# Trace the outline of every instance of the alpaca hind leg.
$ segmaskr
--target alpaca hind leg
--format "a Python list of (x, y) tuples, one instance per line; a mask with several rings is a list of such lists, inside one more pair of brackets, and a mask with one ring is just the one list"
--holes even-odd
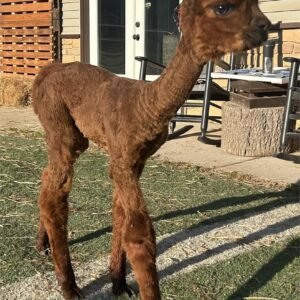
[(73, 173), (72, 166), (54, 164), (50, 162), (44, 171), (42, 182), (42, 187), (39, 199), (40, 221), (46, 232), (46, 235), (49, 240), (57, 278), (59, 284), (62, 288), (63, 293), (66, 299), (78, 299), (80, 296), (80, 292), (75, 282), (75, 276), (71, 265), (67, 241), (67, 230), (68, 208), (67, 198), (71, 188), (72, 174)]
[(88, 146), (88, 142), (71, 122), (51, 131), (46, 132), (46, 139), (48, 146), (48, 150), (49, 162), (43, 173), (42, 180), (42, 185), (39, 199), (40, 219), (40, 223), (38, 244), (45, 246), (44, 242), (48, 239), (54, 263), (57, 279), (60, 286), (66, 299), (80, 299), (81, 293), (76, 284), (73, 270), (71, 265), (69, 251), (67, 243), (68, 198), (69, 193), (71, 189), (73, 173), (73, 165), (76, 159)]
[[(38, 111), (40, 119), (46, 133), (46, 140), (48, 145), (49, 159), (55, 160), (55, 158), (61, 154), (57, 153), (61, 150), (56, 147), (61, 143), (61, 149), (67, 149), (65, 157), (59, 157), (63, 160), (67, 160), (66, 164), (73, 164), (76, 158), (87, 149), (89, 144), (88, 139), (85, 138), (75, 125), (74, 121), (64, 107), (58, 106), (54, 108), (60, 112), (54, 111), (52, 112), (53, 108), (45, 109), (44, 108)], [(41, 219), (40, 219), (39, 223), (36, 247), (41, 254), (49, 254), (50, 247), (49, 240), (45, 227)], [(49, 119), (49, 115), (56, 116), (57, 120), (55, 123), (53, 119)]]

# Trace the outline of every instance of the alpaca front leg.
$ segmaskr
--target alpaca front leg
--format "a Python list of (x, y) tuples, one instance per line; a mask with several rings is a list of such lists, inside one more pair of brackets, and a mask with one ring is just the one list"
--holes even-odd
[(120, 163), (112, 164), (112, 169), (114, 184), (118, 190), (120, 203), (121, 203), (125, 216), (125, 221), (122, 228), (122, 244), (133, 270), (136, 279), (139, 286), (140, 294), (142, 300), (160, 300), (159, 282), (156, 266), (156, 252), (155, 233), (149, 216), (146, 210), (141, 190), (138, 182), (140, 174), (136, 169), (131, 169), (130, 167), (124, 166)]
[(137, 281), (139, 285), (141, 298), (143, 300), (160, 300), (159, 282), (156, 266), (156, 250), (155, 233), (150, 219), (146, 211), (133, 211), (127, 220), (123, 230), (123, 242), (126, 253), (134, 272)]
[(124, 211), (120, 203), (120, 199), (118, 197), (118, 192), (115, 188), (113, 198), (113, 209), (112, 213), (113, 221), (113, 229), (111, 254), (110, 263), (110, 275), (112, 282), (112, 290), (114, 295), (119, 296), (123, 294), (123, 293), (127, 293), (130, 298), (132, 293), (126, 282), (126, 254), (123, 248), (122, 243), (122, 226), (123, 228), (125, 218)]
[[(44, 172), (42, 180), (42, 187), (39, 199), (40, 219), (42, 239), (46, 236), (49, 238), (51, 253), (53, 258), (57, 280), (62, 289), (65, 299), (78, 299), (81, 297), (81, 293), (76, 284), (73, 270), (71, 265), (69, 252), (67, 242), (67, 232), (68, 204), (67, 199), (71, 188), (72, 174), (72, 169), (66, 168), (59, 166), (48, 166)], [(42, 233), (44, 229), (46, 233)]]

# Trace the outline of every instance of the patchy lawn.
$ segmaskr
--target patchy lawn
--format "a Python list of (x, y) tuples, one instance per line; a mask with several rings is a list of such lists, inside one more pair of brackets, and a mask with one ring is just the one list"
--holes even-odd
[[(179, 164), (163, 163), (153, 160), (149, 160), (141, 181), (149, 211), (153, 219), (158, 236), (194, 229), (204, 225), (216, 224), (271, 210), (289, 204), (299, 202), (299, 191), (294, 186), (283, 191), (235, 181), (229, 178), (210, 174), (196, 167)], [(38, 221), (37, 201), (41, 173), (46, 163), (46, 153), (42, 134), (35, 132), (24, 132), (16, 130), (0, 131), (0, 285), (9, 284), (33, 275), (53, 269), (51, 260), (38, 255), (34, 248)], [(267, 295), (279, 299), (298, 299), (300, 274), (299, 249), (299, 240), (295, 239), (289, 243), (281, 243), (267, 246), (253, 252), (240, 255), (236, 258), (178, 276), (162, 283), (164, 299), (239, 299), (243, 296), (256, 295)], [(81, 156), (75, 167), (75, 178), (70, 199), (69, 242), (73, 261), (80, 263), (91, 261), (109, 252), (111, 233), (111, 182), (107, 175), (107, 158), (101, 153), (92, 149)]]
[(162, 286), (163, 293), (171, 299), (182, 299), (186, 300), (203, 299), (220, 299), (235, 300), (239, 299), (266, 300), (300, 300), (300, 238), (296, 238), (288, 242), (262, 246), (260, 249), (239, 255), (229, 260), (220, 262), (208, 267), (200, 268), (192, 272), (180, 275), (164, 283)]

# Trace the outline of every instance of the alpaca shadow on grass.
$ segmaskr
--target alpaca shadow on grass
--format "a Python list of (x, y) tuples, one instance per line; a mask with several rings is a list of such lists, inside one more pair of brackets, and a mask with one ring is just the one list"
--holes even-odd
[(300, 256), (300, 237), (295, 239), (288, 243), (288, 244), (283, 250), (278, 253), (268, 262), (264, 265), (245, 283), (236, 291), (226, 299), (229, 300), (242, 299), (251, 296), (256, 291), (257, 291), (262, 287), (289, 264), (293, 263), (294, 260)]
[[(198, 206), (180, 210), (168, 212), (162, 215), (152, 218), (153, 222), (168, 220), (178, 217), (186, 216), (198, 213), (204, 211), (216, 210), (228, 207), (234, 207), (238, 205), (246, 204), (260, 200), (263, 198), (278, 198), (260, 206), (255, 206), (238, 210), (211, 218), (207, 220), (203, 221), (169, 237), (164, 242), (165, 245), (169, 239), (173, 246), (177, 240), (180, 242), (181, 232), (185, 237), (187, 232), (196, 227), (197, 228), (202, 225), (216, 224), (216, 227), (221, 226), (220, 222), (224, 222), (228, 220), (236, 221), (243, 218), (246, 214), (248, 216), (257, 214), (260, 212), (265, 212), (284, 205), (298, 202), (299, 193), (294, 192), (299, 190), (299, 185), (296, 184), (283, 191), (256, 194), (242, 197), (231, 197), (217, 200), (213, 202), (202, 204)], [(78, 238), (69, 241), (69, 246), (86, 242), (100, 237), (112, 231), (111, 225)], [(164, 252), (159, 252), (160, 254)]]
[[(227, 207), (231, 207), (248, 203), (256, 201), (262, 198), (262, 194), (256, 194), (258, 195), (253, 195), (242, 197), (233, 197), (221, 199), (215, 201), (211, 203), (204, 204), (194, 207), (190, 207), (186, 209), (168, 212), (162, 215), (152, 218), (153, 222), (167, 220), (182, 216), (186, 216), (194, 214), (203, 211), (216, 210), (221, 209)], [(98, 238), (108, 233), (112, 233), (112, 228), (113, 227), (109, 226), (96, 231), (95, 231), (78, 238), (69, 241), (69, 246), (80, 243), (88, 242), (90, 240)], [(263, 195), (265, 197), (278, 197), (278, 192), (273, 193), (268, 193)], [(205, 220), (204, 224), (210, 223), (214, 223), (214, 220)], [(225, 220), (227, 219), (226, 214), (223, 219)], [(229, 218), (232, 216), (228, 216)]]
[[(238, 201), (233, 203), (243, 202), (244, 198), (246, 204), (247, 203), (258, 200), (262, 198), (271, 197), (278, 197), (278, 199), (256, 206), (244, 208), (231, 212), (221, 215), (213, 217), (207, 220), (202, 221), (183, 230), (179, 232), (173, 234), (167, 237), (158, 243), (158, 255), (163, 253), (176, 244), (180, 243), (190, 238), (195, 237), (206, 232), (210, 231), (222, 226), (226, 223), (226, 225), (234, 223), (240, 220), (258, 215), (262, 213), (265, 213), (274, 209), (279, 208), (288, 204), (299, 203), (299, 197), (295, 194), (290, 196), (286, 195), (282, 192), (274, 192), (261, 195), (256, 195), (239, 198), (229, 198)], [(206, 225), (210, 225), (208, 228), (202, 227)]]
[[(201, 263), (208, 259), (228, 251), (233, 250), (238, 247), (248, 245), (265, 237), (271, 234), (277, 234), (300, 225), (300, 218), (296, 216), (274, 224), (250, 234), (242, 238), (237, 241), (226, 243), (204, 252), (199, 255), (193, 256), (179, 262), (171, 265), (162, 270), (159, 271), (159, 277), (161, 281), (180, 272), (186, 269)], [(247, 296), (264, 285), (275, 276), (275, 274), (284, 268), (288, 264), (292, 262), (300, 253), (296, 251), (291, 251), (291, 247), (299, 245), (300, 238), (290, 243), (283, 251), (278, 254), (268, 263), (264, 266), (242, 287), (228, 298), (228, 300), (234, 300), (242, 294)], [(109, 276), (105, 275), (87, 285), (83, 290), (84, 294), (88, 296), (88, 299), (92, 299), (96, 300), (101, 299), (114, 299), (111, 293)], [(130, 285), (136, 293), (138, 289), (136, 284), (132, 279), (128, 280)], [(169, 246), (162, 243), (159, 247), (164, 247), (168, 248)], [(202, 233), (201, 230), (196, 230), (199, 235)]]
[[(233, 207), (237, 205), (245, 204), (259, 200), (263, 197), (279, 197), (280, 193), (276, 192), (271, 192), (273, 193), (251, 195), (243, 197), (233, 197), (221, 199), (215, 201), (211, 203), (202, 204), (198, 206), (180, 210), (168, 212), (162, 215), (152, 218), (153, 222), (161, 221), (166, 220), (172, 219), (178, 217), (191, 215), (203, 211), (216, 210), (228, 207)], [(96, 231), (70, 241), (69, 242), (70, 246), (75, 244), (87, 242), (90, 240), (98, 238), (112, 231), (112, 227), (109, 226)], [(234, 217), (235, 215), (239, 215), (239, 210), (232, 215), (224, 215), (219, 217), (219, 220), (210, 219), (198, 224), (199, 225), (215, 223), (216, 221), (220, 221), (230, 219)]]
[[(300, 226), (300, 220), (299, 216), (294, 216), (296, 217), (289, 218), (271, 225), (263, 229), (252, 233), (236, 241), (223, 244), (212, 249), (206, 251), (199, 255), (193, 256), (181, 261), (166, 268), (160, 272), (160, 280), (173, 275), (193, 265), (198, 264), (202, 262), (207, 259), (238, 247), (248, 245), (265, 237), (271, 234), (278, 234), (293, 228)], [(286, 262), (283, 264), (286, 265)]]
[[(233, 207), (237, 205), (245, 204), (259, 200), (263, 197), (281, 197), (279, 192), (270, 192), (272, 193), (251, 195), (243, 197), (233, 197), (221, 199), (215, 201), (211, 203), (204, 204), (194, 207), (190, 207), (186, 209), (168, 212), (162, 215), (152, 218), (153, 222), (172, 219), (178, 217), (191, 215), (203, 211), (216, 210), (221, 209), (227, 207)], [(78, 238), (69, 241), (69, 246), (75, 245), (75, 244), (87, 242), (94, 239), (101, 237), (101, 236), (112, 232), (112, 226), (108, 226), (101, 229), (90, 233)], [(225, 221), (239, 215), (240, 210), (231, 214), (227, 214), (219, 217), (215, 220), (214, 218), (207, 220), (194, 226), (203, 225), (214, 223), (217, 221)], [(185, 230), (189, 230), (189, 228)]]
[[(154, 221), (166, 220), (181, 216), (185, 216), (196, 213), (200, 211), (221, 209), (221, 208), (234, 206), (252, 202), (266, 198), (275, 198), (277, 199), (264, 204), (243, 209), (217, 216), (199, 223), (172, 235), (162, 240), (158, 244), (158, 255), (160, 255), (176, 244), (182, 242), (191, 237), (195, 237), (224, 225), (224, 222), (230, 224), (240, 220), (290, 204), (299, 202), (299, 187), (297, 184), (283, 191), (252, 195), (243, 197), (234, 197), (217, 200), (217, 201), (182, 210), (170, 212), (154, 218)], [(160, 279), (166, 279), (170, 276), (176, 275), (179, 272), (194, 265), (198, 264), (207, 259), (243, 245), (246, 245), (259, 240), (268, 235), (282, 232), (300, 225), (300, 221), (299, 217), (293, 217), (280, 222), (276, 223), (256, 232), (252, 233), (238, 241), (226, 243), (199, 255), (188, 258), (165, 268), (159, 271), (159, 275)], [(83, 290), (88, 299), (114, 299), (111, 292), (110, 286), (110, 280), (108, 275), (104, 275), (87, 285)], [(71, 244), (82, 243), (98, 237), (111, 231), (111, 227), (107, 227), (69, 242)], [(134, 291), (138, 290), (136, 283), (131, 279), (129, 282)], [(250, 284), (246, 283), (242, 290), (249, 289)], [(282, 269), (290, 260), (286, 259), (282, 264)], [(264, 283), (273, 277), (266, 276)], [(274, 268), (274, 276), (277, 271)], [(210, 225), (204, 227), (202, 225)]]

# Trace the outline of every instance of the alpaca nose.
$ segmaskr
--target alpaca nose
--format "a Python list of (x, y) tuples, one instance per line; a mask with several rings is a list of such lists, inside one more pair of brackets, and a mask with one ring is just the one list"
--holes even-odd
[(268, 18), (263, 15), (259, 15), (261, 16), (258, 16), (252, 20), (252, 25), (261, 29), (262, 31), (267, 32), (268, 32), (271, 26), (271, 23)]
[(260, 27), (265, 31), (267, 32), (267, 30), (268, 32), (272, 24), (271, 23), (269, 19), (265, 17), (264, 18), (264, 19), (260, 25), (258, 26)]

